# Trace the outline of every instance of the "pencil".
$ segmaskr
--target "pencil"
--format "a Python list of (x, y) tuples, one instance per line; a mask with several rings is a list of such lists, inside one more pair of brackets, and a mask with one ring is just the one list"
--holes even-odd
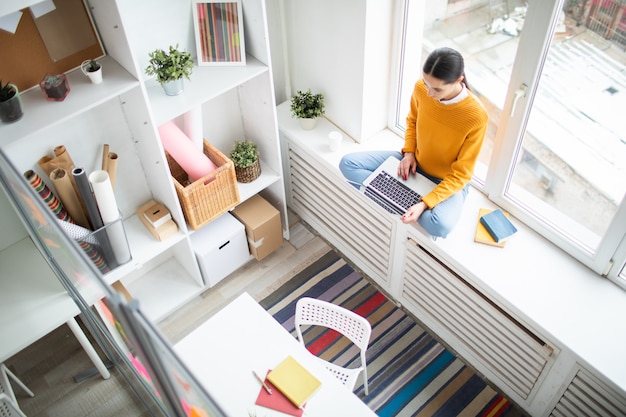
[(271, 389), (270, 389), (261, 377), (253, 370), (254, 371), (252, 371), (257, 380), (261, 383), (263, 387), (267, 392), (267, 393), (271, 395), (272, 393)]

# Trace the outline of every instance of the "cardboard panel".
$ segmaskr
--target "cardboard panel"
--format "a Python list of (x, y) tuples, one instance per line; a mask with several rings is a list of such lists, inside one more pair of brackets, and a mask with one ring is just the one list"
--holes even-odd
[[(45, 15), (36, 20), (46, 19), (44, 24), (37, 23), (44, 28), (42, 32), (46, 37), (45, 43), (29, 8), (23, 9), (21, 19), (15, 34), (0, 30), (0, 79), (4, 82), (10, 82), (18, 86), (20, 92), (37, 85), (46, 73), (64, 73), (80, 66), (83, 60), (104, 56), (104, 50), (97, 37), (97, 33), (92, 24), (84, 4), (82, 0), (53, 0), (57, 9), (49, 14), (55, 19), (49, 19)], [(71, 42), (66, 42), (68, 29), (73, 27), (71, 38), (85, 38)], [(53, 46), (55, 60), (50, 55), (47, 44)], [(85, 46), (84, 39), (89, 45)]]

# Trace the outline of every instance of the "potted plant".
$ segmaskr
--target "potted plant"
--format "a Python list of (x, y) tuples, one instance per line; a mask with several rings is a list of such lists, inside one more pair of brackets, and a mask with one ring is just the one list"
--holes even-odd
[(300, 120), (300, 123), (303, 128), (307, 130), (314, 128), (317, 118), (324, 114), (325, 110), (324, 103), (324, 97), (322, 93), (313, 94), (310, 89), (305, 92), (298, 90), (295, 96), (291, 100), (291, 112), (293, 117)]
[(86, 60), (82, 62), (81, 66), (81, 70), (90, 80), (94, 84), (98, 84), (102, 82), (102, 66), (97, 60), (91, 59), (90, 60)]
[(261, 175), (261, 169), (258, 148), (253, 142), (249, 140), (243, 141), (236, 141), (233, 148), (230, 153), (230, 157), (233, 162), (235, 170), (237, 181), (243, 183), (248, 183), (253, 181)]
[(158, 81), (164, 89), (166, 95), (178, 95), (184, 91), (183, 77), (189, 80), (193, 69), (193, 61), (190, 53), (179, 50), (177, 43), (176, 47), (169, 45), (169, 53), (161, 49), (157, 49), (149, 53), (150, 60), (148, 65), (145, 70), (146, 74), (150, 76), (156, 75)]
[(11, 123), (19, 120), (23, 115), (23, 109), (22, 111), (21, 101), (17, 87), (9, 82), (3, 85), (0, 79), (0, 118), (3, 123)]
[(69, 83), (65, 74), (46, 74), (40, 83), (40, 87), (46, 97), (50, 101), (62, 101), (66, 98), (70, 91)]

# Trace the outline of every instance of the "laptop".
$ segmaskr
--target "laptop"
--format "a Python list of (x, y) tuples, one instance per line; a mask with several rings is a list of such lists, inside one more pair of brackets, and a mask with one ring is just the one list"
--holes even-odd
[(389, 212), (393, 214), (403, 215), (410, 207), (416, 204), (422, 199), (420, 197), (427, 194), (437, 185), (429, 179), (418, 173), (410, 175), (406, 181), (399, 178), (397, 174), (398, 166), (400, 161), (391, 155), (387, 160), (376, 169), (363, 183), (362, 191), (367, 196)]

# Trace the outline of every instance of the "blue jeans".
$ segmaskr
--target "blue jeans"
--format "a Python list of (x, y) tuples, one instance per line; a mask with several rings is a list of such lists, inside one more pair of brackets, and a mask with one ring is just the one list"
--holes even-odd
[[(462, 208), (469, 190), (469, 185), (466, 185), (461, 191), (453, 195), (441, 202), (431, 209), (425, 210), (419, 218), (418, 222), (428, 233), (434, 237), (441, 237), (445, 238), (452, 230), (459, 220)], [(401, 152), (395, 151), (369, 151), (351, 153), (344, 156), (339, 163), (339, 168), (344, 176), (355, 188), (359, 189), (361, 185), (370, 174), (390, 156), (393, 156), (400, 160), (402, 156)], [(418, 167), (418, 172), (436, 183), (441, 182), (441, 179), (433, 177), (423, 172)]]

